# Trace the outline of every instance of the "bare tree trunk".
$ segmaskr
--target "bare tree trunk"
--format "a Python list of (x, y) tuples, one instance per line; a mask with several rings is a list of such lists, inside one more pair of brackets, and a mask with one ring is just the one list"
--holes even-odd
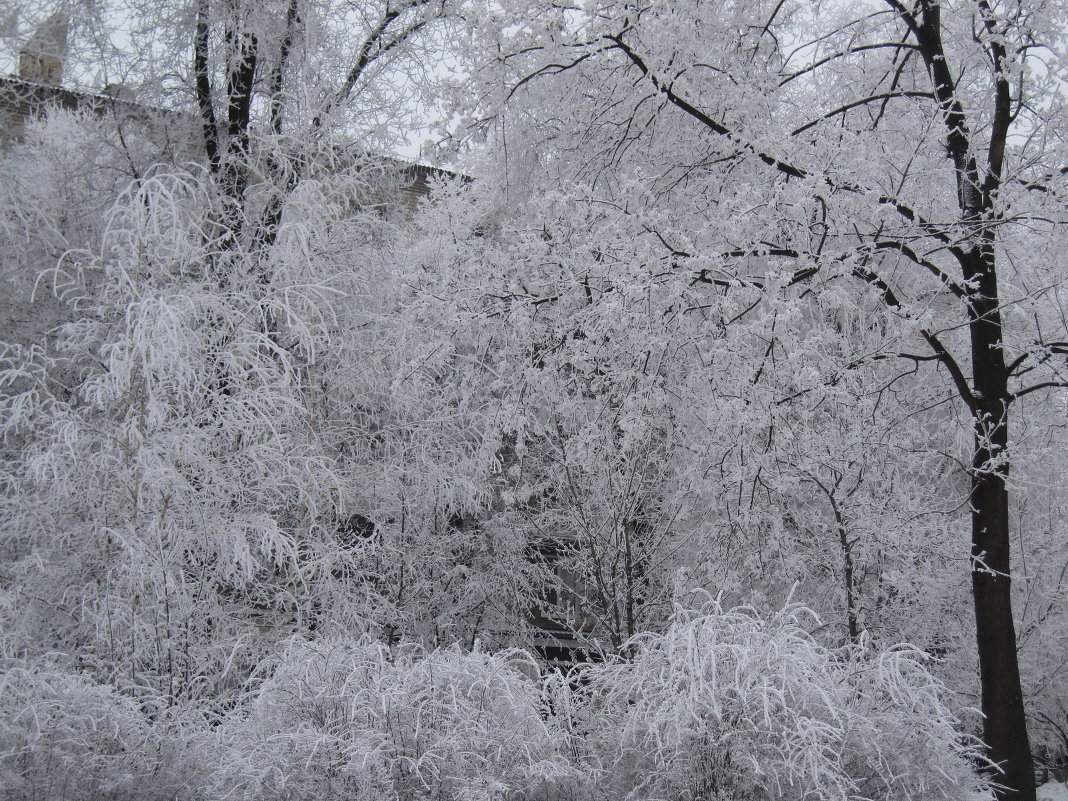
[(974, 450), (972, 468), (972, 558), (971, 573), (981, 686), (981, 706), (984, 716), (984, 739), (989, 749), (989, 757), (1003, 772), (999, 780), (1005, 787), (999, 798), (1033, 801), (1036, 791), (1020, 681), (1015, 630), (1011, 602), (1009, 500), (1006, 482), (1008, 471), (1008, 373), (1001, 342), (1002, 331), (991, 241), (988, 256), (979, 260), (986, 262), (970, 323), (973, 378)]

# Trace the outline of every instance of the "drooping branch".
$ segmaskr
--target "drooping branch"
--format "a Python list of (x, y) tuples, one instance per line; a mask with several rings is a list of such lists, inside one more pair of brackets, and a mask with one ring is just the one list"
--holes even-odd
[(534, 72), (525, 76), (514, 85), (509, 92), (506, 99), (510, 99), (519, 89), (527, 83), (536, 79), (544, 75), (557, 75), (572, 69), (595, 55), (601, 51), (595, 50), (589, 50), (568, 63), (550, 63), (544, 65)]
[(881, 240), (874, 243), (870, 246), (876, 250), (890, 250), (900, 253), (914, 263), (923, 267), (934, 276), (957, 298), (963, 300), (968, 296), (964, 288), (936, 265), (921, 257), (903, 242), (895, 240)]
[(891, 7), (906, 24), (913, 34), (918, 36), (920, 32), (920, 27), (914, 12), (907, 10), (899, 0), (886, 0), (887, 5)]
[(1011, 393), (1010, 400), (1016, 400), (1032, 393), (1043, 389), (1058, 388), (1063, 389), (1068, 387), (1068, 381), (1045, 381)]
[[(969, 135), (962, 107), (957, 99), (944, 57), (939, 47), (940, 40), (929, 34), (939, 26), (937, 8), (932, 10), (925, 6), (927, 15), (922, 26), (895, 0), (888, 0), (920, 41), (919, 48), (931, 73), (936, 89), (934, 96), (941, 110), (950, 134), (948, 148), (957, 168), (958, 186), (962, 208), (974, 207), (977, 202), (970, 197), (978, 194), (978, 175), (974, 159), (969, 160), (967, 141)], [(642, 58), (623, 39), (622, 35), (606, 36), (639, 70), (668, 101), (715, 134), (723, 136), (787, 177), (810, 178), (812, 173), (763, 151), (678, 95), (652, 71)], [(906, 220), (918, 226), (928, 235), (944, 244), (970, 278), (976, 262), (936, 226), (923, 219), (916, 211), (896, 198), (879, 194), (878, 202), (893, 209)], [(934, 334), (923, 330), (925, 340), (948, 370), (958, 392), (974, 415), (977, 411), (976, 399), (960, 366)], [(974, 313), (970, 294), (941, 270), (902, 244), (882, 241), (880, 249), (895, 249), (933, 274), (959, 298), (966, 300), (970, 312)], [(878, 289), (888, 306), (900, 308), (901, 304), (890, 287), (875, 274), (858, 265), (853, 273)], [(833, 189), (858, 194), (867, 194), (866, 188), (850, 184), (841, 184), (824, 177), (825, 183)]]
[(764, 163), (787, 176), (802, 179), (809, 177), (807, 172), (760, 150), (754, 145), (735, 133), (725, 126), (679, 96), (649, 68), (644, 59), (625, 43), (621, 35), (610, 35), (605, 38), (614, 44), (615, 48), (624, 53), (627, 57), (652, 84), (656, 90), (665, 96), (668, 101), (697, 121), (712, 132), (728, 139), (743, 149), (751, 153)]
[[(973, 415), (976, 413), (976, 400), (966, 376), (960, 366), (935, 333), (925, 329), (920, 329), (920, 333), (937, 358), (946, 368), (958, 393)], [(852, 268), (855, 275), (879, 290), (887, 306), (905, 311), (900, 300), (886, 282), (874, 272), (861, 265)]]
[[(896, 355), (916, 361), (937, 360), (945, 366), (958, 393), (971, 412), (976, 413), (976, 400), (967, 378), (959, 364), (935, 333), (921, 327), (920, 334), (933, 352), (932, 356), (926, 357), (901, 353)], [(878, 290), (886, 306), (897, 310), (907, 317), (911, 316), (889, 284), (876, 273), (863, 264), (853, 265), (852, 274)], [(725, 258), (738, 258), (760, 255), (797, 258), (807, 255), (793, 249), (769, 247), (769, 248), (729, 251), (720, 255)], [(733, 288), (738, 282), (713, 277), (707, 269), (702, 269), (696, 274), (694, 281), (713, 285), (723, 288)], [(819, 271), (819, 265), (811, 265), (794, 271), (784, 285), (793, 286), (815, 276)], [(864, 249), (869, 254), (875, 250), (886, 249), (902, 252), (918, 264), (924, 264), (923, 260), (906, 248), (907, 254), (894, 242), (883, 242)], [(946, 277), (947, 285), (959, 298), (965, 291)], [(761, 290), (767, 288), (763, 281), (746, 281), (745, 285)], [(837, 260), (845, 260), (850, 254), (840, 256)], [(754, 303), (747, 311), (754, 307)]]
[[(934, 264), (921, 257), (905, 244), (894, 240), (880, 240), (864, 247), (864, 251), (874, 251), (887, 250), (899, 253), (918, 265), (922, 266), (938, 279), (940, 283), (959, 299), (966, 299), (966, 290)], [(773, 256), (791, 258), (799, 258), (806, 255), (815, 259), (818, 254), (806, 253), (790, 248), (766, 246), (747, 249), (740, 249), (719, 253), (720, 258), (742, 258), (754, 256)], [(697, 282), (712, 284), (724, 287), (734, 286), (729, 280), (713, 278), (707, 268), (700, 270), (693, 279)], [(818, 271), (819, 267), (813, 266), (796, 271), (786, 285), (791, 286), (812, 276)], [(885, 284), (878, 285), (889, 305), (898, 308), (901, 304)], [(692, 258), (691, 253), (672, 249), (672, 256), (680, 258)], [(765, 285), (757, 280), (746, 284), (762, 289)], [(834, 260), (842, 261), (852, 254), (847, 253), (837, 256)], [(868, 277), (857, 275), (870, 283)], [(890, 297), (885, 296), (885, 292), (890, 292)]]
[[(1054, 354), (1063, 355), (1068, 354), (1068, 342), (1050, 342), (1048, 343), (1036, 343), (1038, 347), (1043, 349), (1044, 353), (1037, 360), (1040, 364)], [(1007, 365), (1007, 372), (1009, 376), (1021, 375), (1035, 368), (1033, 365), (1025, 370), (1020, 369), (1026, 361), (1036, 355), (1033, 351), (1027, 350)]]
[(1058, 194), (1061, 190), (1055, 188), (1051, 188), (1049, 184), (1057, 178), (1062, 178), (1068, 174), (1068, 167), (1062, 167), (1057, 170), (1046, 174), (1037, 179), (1028, 181), (1021, 179), (1017, 179), (1016, 182), (1025, 189), (1029, 191), (1036, 191), (1048, 194)]

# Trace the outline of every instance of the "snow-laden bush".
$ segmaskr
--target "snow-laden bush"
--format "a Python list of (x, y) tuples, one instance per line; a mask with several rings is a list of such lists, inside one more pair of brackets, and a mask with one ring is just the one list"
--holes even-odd
[(578, 669), (567, 682), (557, 675), (539, 678), (531, 658), (522, 652), (468, 653), (456, 647), (428, 652), (411, 645), (392, 650), (366, 638), (291, 639), (251, 677), (248, 693), (213, 728), (191, 705), (164, 708), (151, 698), (122, 692), (52, 663), (11, 660), (0, 671), (0, 791), (13, 801), (178, 798), (277, 801), (502, 801), (630, 799), (634, 801), (761, 801), (765, 799), (847, 801), (927, 798), (978, 801), (990, 795), (974, 768), (983, 762), (978, 743), (967, 740), (919, 652), (905, 646), (878, 652), (864, 644), (835, 651), (821, 646), (804, 627), (808, 612), (797, 606), (763, 618), (748, 608), (724, 611), (714, 604), (698, 612), (677, 611), (666, 631), (632, 639), (626, 658)]
[(179, 798), (203, 779), (191, 768), (193, 753), (190, 748), (206, 725), (204, 719), (162, 708), (152, 699), (135, 699), (50, 661), (9, 660), (0, 667), (0, 796), (9, 801), (124, 801), (147, 801)]
[(222, 740), (214, 792), (228, 799), (344, 799), (348, 801), (388, 801), (392, 799), (451, 799), (475, 801), (503, 798), (564, 798), (582, 778), (563, 756), (569, 742), (547, 713), (533, 663), (522, 651), (499, 654), (465, 653), (456, 648), (427, 652), (413, 648), (393, 653), (377, 642), (335, 639), (313, 643), (295, 638), (282, 656), (264, 669), (268, 674), (248, 702), (246, 712), (233, 716), (219, 735)]
[(819, 645), (802, 625), (809, 612), (795, 605), (765, 619), (749, 609), (722, 610), (714, 603), (700, 612), (677, 611), (665, 633), (640, 636), (631, 641), (631, 658), (586, 668), (575, 706), (575, 723), (585, 730), (586, 757), (592, 770), (603, 773), (599, 785), (607, 797), (618, 799), (851, 799), (976, 799), (990, 796), (972, 766), (981, 760), (979, 744), (961, 738), (958, 721), (944, 700), (944, 687), (923, 667), (924, 654), (904, 646), (878, 653), (862, 645), (836, 652)]

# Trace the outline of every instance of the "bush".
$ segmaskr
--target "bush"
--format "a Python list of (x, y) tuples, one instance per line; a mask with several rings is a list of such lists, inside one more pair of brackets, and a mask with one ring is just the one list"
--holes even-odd
[(11, 800), (216, 799), (220, 801), (522, 801), (578, 799), (702, 801), (943, 799), (977, 801), (991, 796), (974, 767), (982, 762), (980, 743), (960, 736), (960, 723), (945, 702), (945, 689), (925, 668), (923, 654), (904, 645), (879, 653), (864, 643), (835, 651), (822, 646), (802, 627), (808, 612), (796, 606), (764, 618), (749, 609), (723, 610), (714, 604), (695, 612), (678, 610), (663, 633), (638, 636), (627, 645), (627, 657), (543, 678), (525, 652), (467, 653), (457, 647), (428, 651), (342, 637), (288, 640), (253, 675), (247, 693), (214, 725), (193, 703), (165, 708), (150, 696), (103, 686), (56, 663), (10, 660), (0, 673), (0, 786)]
[(558, 797), (580, 778), (562, 755), (568, 741), (544, 709), (535, 666), (523, 652), (465, 653), (456, 648), (426, 652), (410, 647), (394, 653), (376, 642), (335, 639), (314, 643), (294, 638), (283, 656), (265, 669), (266, 677), (249, 701), (247, 711), (229, 721), (221, 734), (223, 754), (214, 791), (228, 798), (263, 799), (345, 799), (349, 801), (400, 799), (480, 799)]
[(924, 654), (905, 646), (876, 654), (863, 645), (834, 652), (819, 645), (800, 623), (808, 611), (794, 606), (764, 620), (748, 608), (724, 611), (714, 604), (699, 612), (677, 611), (664, 634), (639, 636), (630, 643), (632, 658), (583, 669), (577, 723), (587, 731), (584, 760), (604, 777), (600, 783), (607, 797), (638, 799), (957, 799), (989, 797), (972, 766), (981, 759), (978, 743), (961, 740), (957, 720), (944, 701), (944, 688), (924, 669)]
[(146, 801), (178, 798), (202, 779), (192, 767), (192, 753), (187, 747), (204, 726), (203, 718), (189, 722), (149, 699), (136, 700), (52, 661), (8, 660), (0, 669), (0, 793), (7, 801), (92, 801), (96, 799)]

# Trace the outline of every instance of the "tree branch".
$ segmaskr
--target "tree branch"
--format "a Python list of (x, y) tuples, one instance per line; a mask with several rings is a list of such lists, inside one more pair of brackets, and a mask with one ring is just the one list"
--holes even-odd
[(898, 42), (885, 42), (864, 45), (835, 52), (787, 76), (780, 81), (779, 88), (794, 80), (807, 74), (832, 61), (845, 56), (870, 50), (888, 48), (917, 50), (916, 45)]
[(623, 41), (622, 36), (606, 36), (607, 40), (613, 42), (616, 48), (623, 52), (651, 83), (661, 93), (674, 105), (715, 133), (725, 137), (754, 155), (767, 165), (790, 177), (807, 178), (809, 173), (761, 151), (726, 127), (674, 93), (670, 86), (660, 80), (650, 69), (641, 57)]
[(258, 56), (258, 40), (253, 34), (241, 34), (238, 60), (231, 68), (227, 83), (227, 134), (231, 146), (235, 146), (238, 152), (243, 153), (247, 150), (248, 136), (254, 80)]
[(912, 33), (918, 37), (920, 34), (920, 27), (914, 13), (907, 10), (899, 0), (885, 0), (888, 6), (892, 8), (906, 24)]
[(902, 242), (892, 240), (876, 241), (872, 247), (878, 250), (890, 250), (897, 251), (916, 264), (925, 268), (934, 276), (959, 299), (967, 300), (967, 291), (938, 267), (932, 263), (922, 258)]
[(1000, 186), (1009, 127), (1011, 123), (1011, 95), (1009, 81), (1005, 71), (1006, 48), (996, 26), (996, 21), (987, 0), (976, 0), (989, 40), (989, 47), (994, 76), (994, 110), (991, 127), (988, 155), (987, 175), (983, 187), (984, 194), (989, 198)]
[[(655, 75), (641, 57), (622, 40), (622, 35), (611, 35), (604, 37), (624, 54), (668, 101), (712, 132), (728, 139), (755, 156), (762, 162), (788, 177), (803, 179), (815, 177), (812, 173), (789, 163), (761, 150), (675, 93), (670, 87)], [(937, 226), (927, 221), (913, 209), (896, 198), (880, 194), (877, 198), (878, 203), (892, 208), (905, 219), (917, 225), (929, 236), (947, 245), (947, 250), (963, 265), (967, 257), (948, 235)], [(837, 183), (824, 176), (822, 180), (830, 189), (855, 194), (870, 194), (867, 189), (859, 185)]]
[(1036, 384), (1022, 390), (1015, 392), (1009, 394), (1009, 399), (1014, 401), (1038, 390), (1050, 388), (1068, 388), (1068, 382), (1054, 381), (1048, 381)]
[(437, 0), (416, 0), (407, 6), (392, 10), (388, 7), (376, 26), (369, 32), (360, 49), (355, 62), (349, 71), (342, 86), (337, 92), (314, 117), (312, 121), (312, 127), (315, 131), (320, 128), (324, 117), (339, 105), (346, 101), (360, 78), (369, 66), (423, 28), (428, 23), (426, 19), (420, 20), (401, 30), (392, 39), (387, 40), (390, 26), (406, 11), (411, 11), (429, 5)]
[[(1034, 343), (1040, 348), (1046, 349), (1038, 360), (1039, 363), (1046, 361), (1050, 356), (1055, 354), (1060, 355), (1068, 354), (1068, 342), (1060, 342), (1042, 343)], [(1032, 351), (1026, 351), (1015, 359), (1007, 366), (1006, 371), (1009, 376), (1013, 376), (1028, 358), (1039, 355)], [(1021, 375), (1033, 369), (1036, 365), (1018, 373)]]
[(298, 5), (299, 0), (290, 0), (286, 15), (285, 32), (280, 46), (279, 61), (271, 77), (269, 90), (271, 99), (270, 104), (270, 123), (272, 131), (277, 135), (282, 132), (282, 96), (284, 75), (293, 41), (295, 29), (300, 20)]
[(934, 100), (934, 94), (923, 91), (892, 91), (871, 96), (845, 104), (793, 130), (790, 135), (795, 136), (834, 116), (843, 114), (852, 109), (872, 102), (881, 101), (897, 98), (910, 98), (915, 97)]
[(973, 416), (977, 416), (977, 406), (976, 399), (960, 366), (937, 337), (932, 333), (921, 329), (921, 334), (949, 372), (958, 393), (969, 409)]

